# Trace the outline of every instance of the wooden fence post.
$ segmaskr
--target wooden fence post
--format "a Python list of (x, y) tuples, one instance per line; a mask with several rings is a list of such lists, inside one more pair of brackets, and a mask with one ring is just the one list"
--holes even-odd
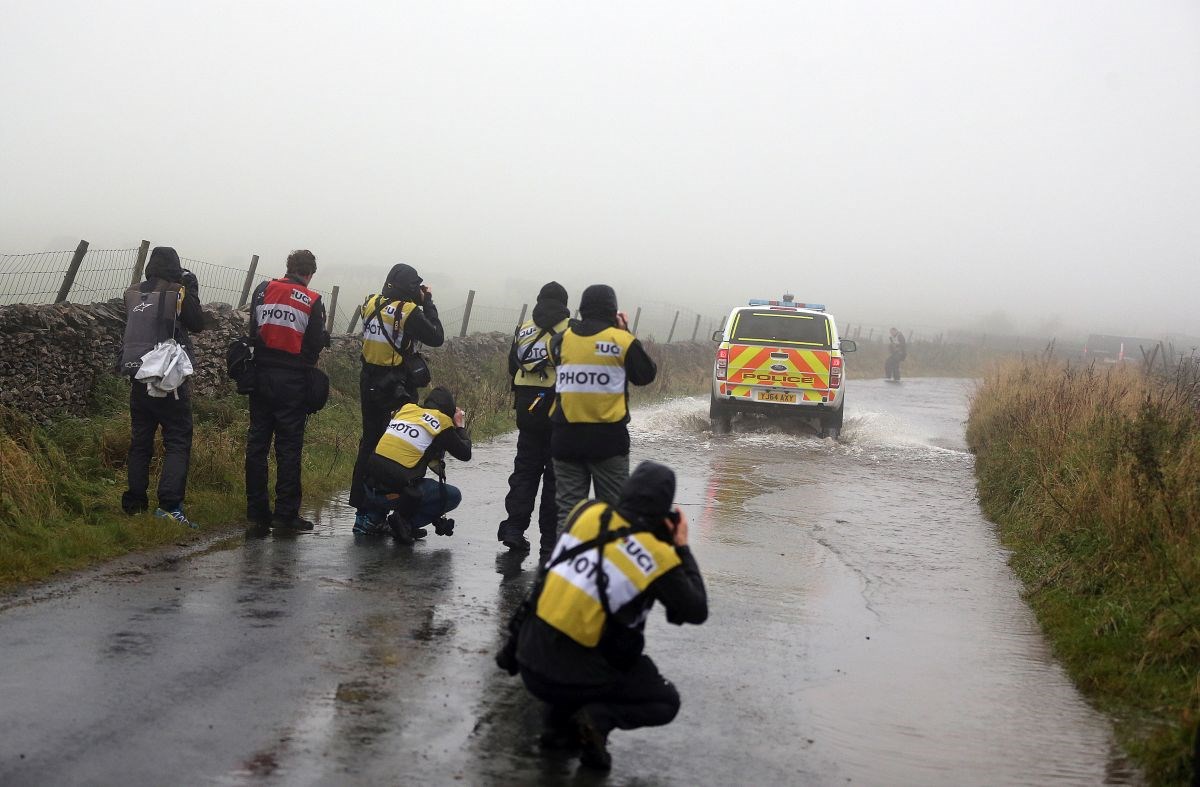
[(339, 292), (339, 286), (335, 285), (332, 289), (330, 300), (330, 304), (327, 317), (327, 324), (326, 331), (332, 334), (334, 326)]
[(89, 243), (85, 240), (81, 240), (78, 245), (65, 276), (55, 301), (56, 304), (65, 302), (68, 297), (79, 269), (88, 249)]
[(701, 319), (701, 315), (697, 314), (691, 339), (692, 342), (695, 342), (698, 334), (698, 331)]
[(527, 312), (528, 306), (527, 302), (522, 305), (521, 311), (514, 333), (518, 332), (521, 326), (525, 321), (525, 317)]
[(134, 286), (138, 284), (142, 277), (149, 250), (149, 241), (143, 239), (140, 245), (135, 265), (132, 274), (130, 286)]
[(464, 312), (460, 329), (459, 337), (466, 337), (475, 294), (475, 290), (469, 290), (467, 300), (464, 308)]
[(680, 312), (678, 309), (675, 313), (666, 343), (671, 343), (673, 337)]
[(354, 331), (360, 316), (361, 309), (355, 307), (352, 317), (348, 330), (348, 334), (352, 335)]
[(239, 309), (245, 306), (249, 297), (252, 285), (259, 259), (259, 255), (255, 254), (252, 257), (250, 268), (247, 272), (239, 302), (238, 307)]
[(639, 322), (642, 311), (642, 307), (640, 305), (636, 310), (634, 320), (630, 330), (632, 333), (636, 335)]

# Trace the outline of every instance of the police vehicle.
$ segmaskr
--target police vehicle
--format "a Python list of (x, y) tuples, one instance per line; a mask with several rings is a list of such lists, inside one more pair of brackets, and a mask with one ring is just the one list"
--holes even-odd
[(784, 295), (782, 300), (750, 300), (748, 306), (733, 308), (722, 329), (714, 332), (712, 339), (719, 344), (714, 365), (710, 405), (710, 417), (714, 432), (729, 432), (733, 415), (741, 413), (756, 413), (768, 416), (814, 419), (822, 436), (838, 437), (843, 423), (846, 379), (844, 353), (856, 351), (855, 341), (839, 337), (834, 319), (821, 304), (795, 302), (793, 295)]

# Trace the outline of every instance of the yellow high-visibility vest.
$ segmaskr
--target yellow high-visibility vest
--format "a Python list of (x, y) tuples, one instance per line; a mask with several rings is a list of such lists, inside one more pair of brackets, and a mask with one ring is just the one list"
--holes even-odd
[(555, 369), (549, 354), (549, 344), (554, 335), (562, 333), (569, 323), (569, 319), (564, 319), (549, 331), (544, 330), (531, 320), (526, 322), (520, 327), (514, 340), (519, 368), (514, 376), (514, 385), (548, 388), (555, 387)]
[(417, 305), (411, 302), (390, 301), (381, 295), (373, 295), (367, 297), (360, 309), (360, 317), (362, 324), (362, 358), (366, 363), (381, 366), (400, 366), (403, 362), (403, 357), (394, 349), (402, 346), (404, 335), (404, 326)]
[(561, 408), (563, 416), (568, 423), (622, 423), (627, 416), (625, 359), (629, 348), (636, 339), (632, 333), (612, 326), (592, 336), (579, 336), (569, 327), (563, 334), (556, 376), (557, 407)]
[(417, 468), (436, 437), (453, 426), (453, 418), (439, 411), (421, 407), (410, 402), (394, 413), (388, 426), (376, 447), (374, 452), (410, 469)]
[[(548, 572), (536, 605), (537, 617), (585, 647), (594, 647), (599, 643), (605, 624), (606, 616), (596, 582), (598, 550), (592, 547), (572, 559), (558, 564)], [(606, 591), (610, 611), (615, 614), (646, 591), (654, 581), (681, 563), (675, 548), (647, 532), (636, 532), (606, 544), (603, 549), (603, 570), (608, 581)], [(612, 509), (609, 531), (630, 525), (610, 505), (599, 501), (586, 501), (577, 506), (569, 519), (566, 532), (560, 537), (550, 561), (569, 549), (598, 537), (603, 513)], [(644, 622), (644, 617), (632, 622), (635, 627)]]

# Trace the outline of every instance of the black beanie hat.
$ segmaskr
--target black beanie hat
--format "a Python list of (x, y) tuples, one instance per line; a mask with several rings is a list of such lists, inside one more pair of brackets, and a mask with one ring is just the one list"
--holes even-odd
[(568, 294), (566, 290), (562, 285), (555, 281), (551, 281), (542, 287), (537, 297), (537, 301), (544, 301), (548, 300), (560, 303), (565, 307), (568, 302)]
[(594, 319), (615, 320), (617, 309), (617, 298), (614, 289), (608, 285), (598, 284), (587, 287), (582, 294), (579, 308), (581, 316), (585, 319)]
[(449, 416), (454, 417), (456, 410), (456, 403), (453, 394), (445, 387), (439, 386), (432, 389), (426, 398), (423, 406), (428, 409), (435, 409)]
[(676, 489), (676, 480), (674, 471), (668, 467), (659, 463), (647, 460), (640, 463), (622, 486), (618, 508), (626, 516), (641, 517), (656, 524), (671, 511)]

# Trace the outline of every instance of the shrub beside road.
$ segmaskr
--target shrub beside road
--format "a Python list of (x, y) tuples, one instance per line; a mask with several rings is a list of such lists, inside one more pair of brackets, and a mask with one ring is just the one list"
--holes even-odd
[(1119, 740), (1154, 784), (1188, 784), (1200, 713), (1200, 425), (1197, 418), (1200, 384), (1195, 366), (1183, 365), (1170, 378), (1148, 377), (1131, 366), (1067, 366), (1047, 360), (1006, 363), (985, 376), (972, 401), (967, 436), (976, 457), (979, 496), (985, 513), (998, 524), (1002, 540), (1012, 551), (1011, 564), (1027, 588), (1027, 597), (1061, 660), (1090, 699), (1114, 719)]

